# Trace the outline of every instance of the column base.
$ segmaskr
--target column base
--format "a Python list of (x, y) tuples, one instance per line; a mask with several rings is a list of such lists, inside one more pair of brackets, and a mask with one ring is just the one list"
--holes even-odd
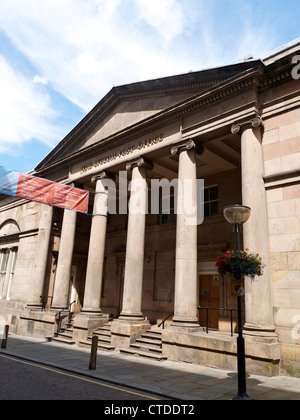
[(137, 322), (141, 321), (145, 321), (145, 318), (142, 312), (130, 312), (122, 311), (118, 319), (122, 321)]
[(101, 309), (99, 308), (97, 309), (93, 308), (83, 307), (81, 310), (80, 316), (97, 317), (103, 317), (103, 313)]
[(269, 325), (257, 325), (246, 323), (244, 327), (243, 334), (245, 341), (247, 371), (251, 372), (253, 374), (268, 376), (277, 376), (279, 373), (279, 369), (281, 354), (280, 345), (278, 341), (278, 337), (275, 331), (275, 326)]
[(114, 345), (117, 351), (120, 347), (129, 348), (130, 344), (134, 343), (137, 338), (144, 332), (151, 328), (149, 321), (145, 320), (137, 320), (127, 318), (123, 319), (118, 318), (113, 321), (111, 325), (111, 344)]
[(93, 331), (97, 330), (100, 327), (108, 323), (107, 317), (103, 316), (103, 312), (92, 312), (91, 309), (84, 312), (79, 313), (81, 314), (76, 315), (73, 321), (73, 339), (76, 341), (82, 340), (86, 340), (88, 336), (92, 335)]
[(197, 331), (200, 327), (199, 323), (197, 318), (186, 318), (175, 316), (174, 316), (170, 325), (171, 328), (182, 329), (183, 329), (189, 332)]
[(244, 326), (243, 331), (243, 335), (246, 337), (252, 338), (263, 339), (264, 341), (273, 342), (278, 342), (278, 337), (276, 333), (276, 327), (272, 325), (255, 325), (250, 323), (246, 323)]

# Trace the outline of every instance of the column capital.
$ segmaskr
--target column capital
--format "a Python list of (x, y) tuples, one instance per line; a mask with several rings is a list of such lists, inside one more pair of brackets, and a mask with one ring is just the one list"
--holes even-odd
[(145, 167), (149, 170), (152, 170), (154, 166), (152, 162), (142, 157), (141, 157), (127, 163), (126, 166), (126, 170), (129, 171), (133, 169), (135, 167)]
[(108, 179), (110, 179), (115, 180), (115, 176), (112, 174), (106, 171), (103, 171), (98, 174), (93, 176), (91, 179), (92, 182), (95, 183), (99, 180)]
[(204, 149), (202, 145), (196, 143), (194, 140), (190, 139), (180, 144), (172, 147), (171, 152), (172, 155), (174, 155), (178, 154), (182, 151), (186, 150), (190, 150), (195, 149), (197, 154), (201, 155), (202, 154), (204, 153)]
[(233, 124), (231, 128), (232, 135), (233, 134), (238, 134), (244, 129), (248, 127), (250, 127), (255, 128), (260, 126), (263, 127), (264, 125), (264, 123), (261, 116), (257, 115), (256, 116), (250, 120), (237, 123)]

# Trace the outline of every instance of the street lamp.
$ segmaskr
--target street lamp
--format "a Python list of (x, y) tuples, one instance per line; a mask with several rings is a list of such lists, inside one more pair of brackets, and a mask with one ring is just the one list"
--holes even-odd
[[(237, 348), (238, 370), (238, 392), (234, 399), (237, 400), (248, 400), (249, 396), (247, 395), (246, 386), (246, 377), (245, 354), (245, 343), (242, 331), (243, 327), (242, 320), (242, 297), (242, 293), (238, 293), (237, 299), (238, 305), (238, 327)], [(234, 225), (235, 238), (236, 242), (236, 252), (240, 252), (239, 226), (244, 223), (248, 221), (251, 213), (251, 209), (249, 207), (240, 205), (232, 205), (224, 207), (223, 213), (225, 218), (229, 223)]]

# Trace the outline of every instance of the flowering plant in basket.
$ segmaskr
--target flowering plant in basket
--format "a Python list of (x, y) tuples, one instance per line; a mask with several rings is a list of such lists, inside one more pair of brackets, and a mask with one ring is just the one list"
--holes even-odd
[(222, 275), (229, 274), (238, 280), (245, 276), (249, 277), (253, 280), (255, 276), (262, 276), (264, 267), (262, 260), (258, 253), (255, 254), (250, 252), (248, 248), (246, 248), (245, 251), (233, 252), (235, 251), (227, 251), (226, 253), (222, 253), (217, 259), (216, 265), (218, 268), (218, 272)]

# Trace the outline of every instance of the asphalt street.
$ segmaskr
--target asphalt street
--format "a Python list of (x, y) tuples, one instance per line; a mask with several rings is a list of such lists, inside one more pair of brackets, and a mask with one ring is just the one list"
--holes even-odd
[[(10, 333), (8, 338), (7, 347), (0, 350), (0, 400), (17, 399), (24, 399), (33, 400), (37, 399), (98, 400), (97, 405), (99, 409), (104, 404), (114, 404), (109, 410), (114, 413), (117, 406), (117, 400), (122, 401), (130, 400), (134, 405), (135, 399), (144, 404), (151, 404), (151, 409), (154, 415), (154, 404), (170, 404), (181, 405), (179, 414), (183, 414), (184, 409), (197, 415), (203, 400), (232, 400), (237, 391), (237, 372), (210, 368), (205, 366), (169, 361), (159, 362), (134, 356), (123, 355), (117, 352), (98, 351), (97, 358), (97, 365), (95, 370), (89, 370), (90, 350), (73, 345), (49, 342), (44, 339), (18, 336)], [(247, 391), (251, 400), (300, 400), (300, 379), (296, 377), (269, 377), (247, 374)], [(188, 406), (190, 403), (194, 404), (194, 409)], [(142, 416), (147, 413), (141, 411)], [(170, 406), (165, 406), (168, 411)], [(148, 398), (158, 398), (154, 400)]]
[(132, 391), (125, 388), (108, 384), (102, 381), (87, 378), (79, 374), (71, 374), (58, 369), (51, 368), (37, 363), (28, 362), (15, 357), (0, 355), (0, 400), (94, 400), (134, 400), (155, 401), (159, 398), (145, 393)]

